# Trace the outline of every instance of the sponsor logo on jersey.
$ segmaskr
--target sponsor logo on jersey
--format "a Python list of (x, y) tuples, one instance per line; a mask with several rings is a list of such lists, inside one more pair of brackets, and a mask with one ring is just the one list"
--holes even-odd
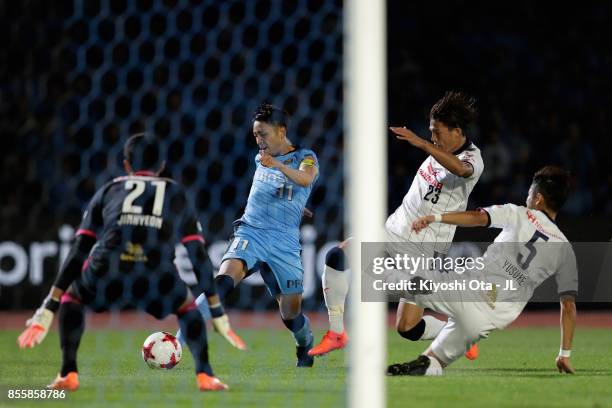
[(418, 172), (420, 176), (424, 178), (427, 183), (439, 189), (443, 189), (443, 183), (441, 183), (433, 176), (425, 172), (421, 169), (419, 169)]
[(440, 171), (434, 169), (431, 163), (429, 163), (428, 166), (428, 171), (433, 177), (437, 178), (437, 176)]
[(552, 236), (560, 240), (565, 241), (567, 240), (549, 231), (544, 228), (539, 221), (531, 211), (528, 210), (526, 211), (528, 220), (532, 223), (537, 230), (546, 234), (547, 235)]
[(146, 262), (147, 258), (141, 245), (137, 244), (133, 244), (132, 242), (127, 242), (126, 245), (125, 251), (121, 253), (120, 258), (121, 261), (132, 262)]
[(265, 171), (260, 168), (255, 172), (254, 180), (260, 181), (265, 183), (272, 182), (270, 183), (279, 182), (283, 183), (287, 181), (285, 176), (276, 172)]

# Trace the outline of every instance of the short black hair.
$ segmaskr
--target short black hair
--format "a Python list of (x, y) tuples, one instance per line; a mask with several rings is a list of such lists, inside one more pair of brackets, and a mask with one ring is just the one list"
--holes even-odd
[(127, 160), (135, 171), (140, 170), (159, 170), (163, 162), (158, 141), (152, 135), (145, 133), (138, 133), (129, 137), (124, 146), (123, 151), (124, 160)]
[(438, 120), (451, 129), (460, 128), (465, 136), (469, 127), (475, 120), (477, 116), (476, 99), (464, 93), (457, 91), (447, 91), (444, 96), (433, 105), (430, 112), (430, 119)]
[(533, 177), (532, 184), (534, 187), (534, 192), (539, 193), (543, 195), (547, 206), (557, 212), (564, 204), (570, 192), (570, 182), (571, 178), (569, 172), (557, 166), (545, 166), (537, 171)]
[(276, 126), (283, 127), (286, 129), (288, 128), (289, 118), (289, 114), (284, 110), (266, 102), (264, 102), (258, 107), (253, 116), (253, 121), (259, 121), (267, 123)]

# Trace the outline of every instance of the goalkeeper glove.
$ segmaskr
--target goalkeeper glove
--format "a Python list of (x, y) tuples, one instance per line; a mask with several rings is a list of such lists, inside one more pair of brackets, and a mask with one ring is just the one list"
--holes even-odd
[(41, 343), (46, 336), (52, 323), (54, 317), (54, 313), (59, 307), (59, 301), (48, 298), (41, 307), (39, 307), (31, 318), (26, 323), (26, 329), (19, 335), (17, 342), (20, 348), (31, 348)]
[(224, 314), (219, 317), (212, 318), (212, 323), (215, 331), (225, 338), (231, 345), (243, 351), (247, 349), (247, 347), (243, 340), (231, 329), (229, 321), (227, 314)]

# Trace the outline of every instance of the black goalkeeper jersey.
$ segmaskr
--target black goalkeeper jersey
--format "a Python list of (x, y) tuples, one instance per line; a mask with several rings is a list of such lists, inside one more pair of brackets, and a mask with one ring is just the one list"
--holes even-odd
[(158, 177), (148, 172), (138, 172), (124, 177), (116, 178), (98, 190), (88, 205), (74, 243), (54, 284), (58, 288), (65, 291), (71, 288), (69, 294), (96, 311), (122, 308), (132, 306), (145, 311), (160, 319), (171, 313), (180, 313), (189, 297), (187, 285), (181, 280), (174, 262), (176, 245), (184, 244), (198, 282), (189, 288), (197, 295), (203, 292), (209, 297), (216, 294), (212, 265), (206, 253), (201, 228), (194, 211), (180, 185), (170, 179)]
[(76, 234), (92, 236), (97, 242), (91, 253), (91, 262), (95, 264), (112, 259), (121, 261), (124, 269), (131, 264), (143, 264), (148, 267), (156, 268), (163, 263), (172, 262), (176, 245), (195, 240), (204, 242), (201, 227), (182, 187), (171, 179), (159, 177), (147, 172), (139, 172), (132, 175), (116, 178), (98, 190), (90, 202), (84, 214), (82, 222)]

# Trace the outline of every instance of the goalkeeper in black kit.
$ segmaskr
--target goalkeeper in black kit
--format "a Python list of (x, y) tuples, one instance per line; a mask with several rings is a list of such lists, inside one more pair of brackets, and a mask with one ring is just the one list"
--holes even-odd
[(201, 391), (225, 390), (229, 387), (215, 377), (209, 361), (205, 321), (194, 303), (194, 295), (180, 278), (173, 262), (176, 244), (181, 243), (186, 247), (199, 283), (191, 289), (198, 295), (203, 292), (208, 298), (215, 328), (229, 340), (227, 333), (231, 331), (227, 317), (219, 301), (213, 279), (212, 265), (205, 251), (201, 227), (182, 187), (173, 180), (159, 176), (164, 167), (158, 143), (149, 134), (137, 134), (128, 139), (124, 147), (124, 165), (127, 175), (113, 180), (98, 190), (87, 206), (73, 245), (49, 294), (42, 305), (26, 323), (27, 327), (18, 338), (20, 348), (30, 348), (42, 342), (49, 330), (55, 313), (59, 314), (59, 329), (62, 358), (61, 371), (48, 388), (76, 391), (79, 386), (77, 363), (77, 352), (85, 327), (85, 306), (96, 312), (134, 307), (160, 319), (172, 313), (176, 314), (187, 344), (194, 358), (198, 386)]

